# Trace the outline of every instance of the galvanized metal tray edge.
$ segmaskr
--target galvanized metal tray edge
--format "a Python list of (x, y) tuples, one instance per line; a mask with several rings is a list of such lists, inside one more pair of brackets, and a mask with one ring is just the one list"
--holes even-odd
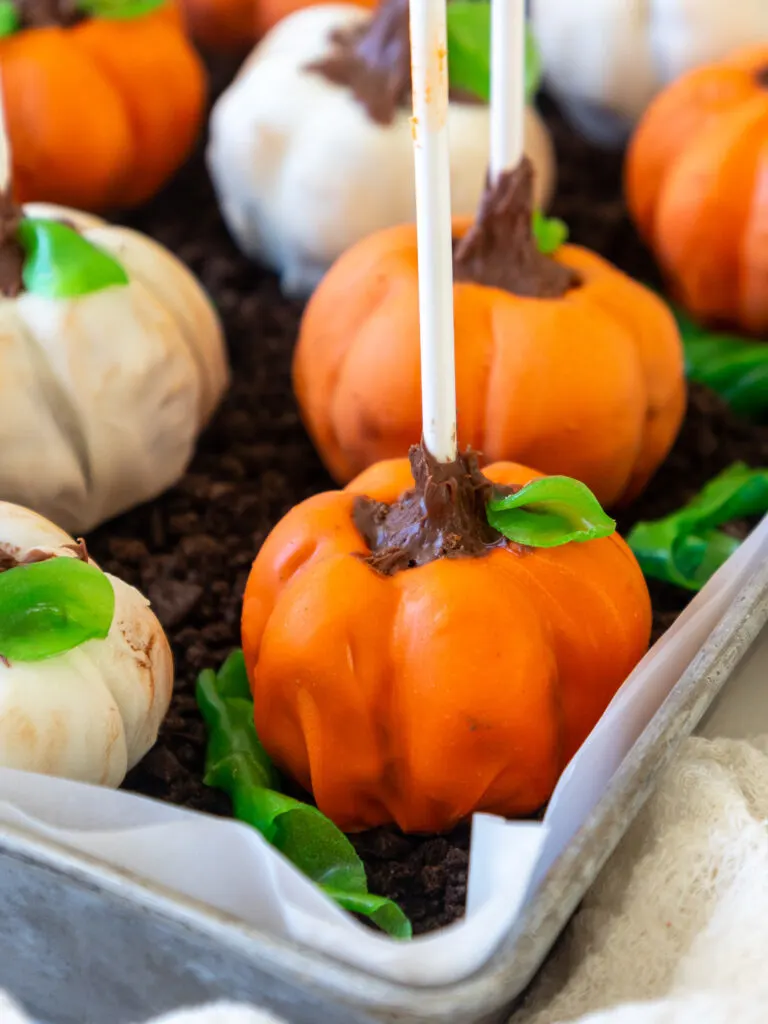
[[(415, 1024), (446, 1020), (456, 1024), (484, 1024), (501, 1018), (535, 973), (567, 920), (653, 789), (660, 772), (667, 766), (681, 741), (691, 733), (768, 620), (768, 564), (758, 567), (626, 758), (594, 812), (549, 873), (536, 896), (491, 960), (468, 980), (436, 989), (393, 984), (294, 944), (275, 938), (111, 867), (13, 829), (0, 831), (0, 852), (64, 875), (71, 883), (131, 904), (138, 912), (160, 920), (179, 934), (193, 935), (200, 946), (232, 959), (258, 964), (260, 971), (307, 994), (349, 1009), (363, 1019)], [(206, 989), (210, 998), (233, 995), (225, 977), (211, 979)]]

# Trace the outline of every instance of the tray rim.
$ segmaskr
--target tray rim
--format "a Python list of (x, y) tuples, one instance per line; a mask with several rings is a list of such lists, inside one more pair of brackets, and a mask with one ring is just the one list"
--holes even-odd
[[(405, 984), (385, 979), (298, 942), (273, 935), (203, 903), (15, 825), (0, 825), (0, 850), (19, 859), (34, 862), (89, 889), (102, 891), (196, 933), (246, 958), (255, 958), (275, 975), (380, 1020), (412, 1022), (452, 1020), (491, 1021), (493, 1013), (512, 1006), (541, 965), (553, 943), (649, 795), (683, 739), (690, 735), (768, 621), (768, 560), (755, 568), (626, 756), (593, 811), (543, 879), (536, 894), (485, 964), (465, 979), (446, 985), (428, 986)], [(615, 814), (616, 803), (627, 796), (623, 820)], [(640, 770), (646, 771), (640, 786), (633, 785)]]

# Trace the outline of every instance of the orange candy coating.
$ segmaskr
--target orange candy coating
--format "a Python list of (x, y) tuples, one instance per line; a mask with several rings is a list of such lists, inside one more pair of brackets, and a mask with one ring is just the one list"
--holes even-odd
[(201, 127), (205, 100), (205, 76), (202, 63), (184, 34), (178, 10), (170, 4), (144, 16), (124, 20), (88, 19), (74, 26), (24, 30), (0, 40), (0, 53), (8, 128), (12, 146), (14, 193), (19, 202), (45, 201), (92, 211), (138, 205), (153, 195), (186, 159)]
[[(392, 822), (409, 832), (441, 832), (480, 810), (512, 817), (532, 813), (547, 801), (558, 778), (648, 644), (651, 620), (649, 595), (635, 558), (619, 536), (523, 553), (513, 545), (476, 558), (443, 559), (383, 577), (359, 558), (368, 551), (351, 518), (353, 503), (359, 493), (390, 504), (413, 483), (408, 462), (402, 459), (376, 464), (343, 491), (320, 494), (293, 508), (271, 532), (254, 563), (243, 600), (242, 635), (259, 736), (274, 762), (313, 793), (319, 808), (345, 830), (356, 831)], [(541, 475), (516, 464), (498, 463), (483, 471), (497, 483), (525, 483)]]
[(650, 106), (639, 125), (629, 148), (626, 171), (626, 191), (629, 207), (642, 235), (654, 252), (677, 298), (697, 318), (715, 323), (728, 322), (760, 335), (768, 331), (768, 44), (735, 53), (719, 63), (692, 71), (671, 84)]
[[(583, 284), (557, 299), (525, 298), (473, 283), (454, 284), (456, 376), (459, 437), (490, 460), (513, 460), (584, 481), (608, 507), (636, 498), (666, 456), (682, 423), (686, 399), (682, 345), (673, 317), (662, 300), (595, 254), (568, 244), (557, 251), (555, 259), (579, 272)], [(324, 278), (307, 306), (294, 359), (294, 387), (306, 427), (332, 476), (343, 485), (372, 463), (404, 453), (421, 435), (421, 411), (416, 230), (409, 224), (370, 235), (343, 255)], [(469, 220), (456, 220), (453, 233), (459, 238), (469, 229)]]

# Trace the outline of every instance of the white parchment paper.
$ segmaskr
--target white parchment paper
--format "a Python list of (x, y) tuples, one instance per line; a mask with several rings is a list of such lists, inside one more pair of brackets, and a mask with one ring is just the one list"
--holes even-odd
[(431, 935), (404, 944), (376, 934), (340, 910), (249, 827), (233, 821), (214, 818), (126, 793), (0, 768), (0, 823), (6, 822), (208, 904), (275, 935), (295, 940), (386, 978), (418, 985), (435, 985), (458, 981), (475, 971), (488, 958), (546, 872), (591, 811), (629, 749), (714, 628), (757, 564), (768, 556), (768, 520), (767, 516), (628, 677), (595, 729), (563, 774), (542, 822), (508, 822), (490, 815), (476, 815), (473, 824), (467, 914), (462, 921)]

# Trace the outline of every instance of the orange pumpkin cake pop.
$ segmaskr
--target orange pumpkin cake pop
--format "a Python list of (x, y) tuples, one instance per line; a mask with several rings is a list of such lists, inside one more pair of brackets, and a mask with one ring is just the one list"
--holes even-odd
[[(611, 506), (636, 498), (667, 454), (682, 423), (686, 395), (682, 346), (674, 319), (662, 300), (596, 254), (578, 246), (561, 245), (547, 256), (539, 251), (533, 229), (533, 170), (526, 159), (488, 188), (476, 221), (454, 220), (456, 379), (459, 432), (465, 443), (494, 461), (513, 460), (586, 482), (602, 503)], [(327, 468), (335, 479), (344, 484), (375, 461), (395, 456), (417, 441), (421, 432), (417, 244), (415, 227), (403, 225), (369, 236), (338, 259), (311, 298), (302, 323), (293, 366), (294, 387), (304, 422)]]
[[(443, 832), (480, 810), (507, 816), (531, 814), (547, 801), (561, 773), (647, 647), (651, 621), (650, 600), (638, 563), (588, 489), (573, 479), (546, 476), (508, 461), (480, 471), (476, 453), (457, 451), (448, 148), (446, 135), (445, 2), (410, 0), (418, 238), (421, 278), (412, 298), (417, 357), (420, 353), (423, 442), (411, 448), (410, 457), (375, 463), (343, 491), (320, 494), (297, 506), (275, 527), (256, 558), (246, 587), (242, 618), (243, 647), (252, 690), (257, 733), (275, 763), (313, 793), (319, 809), (345, 830), (355, 831), (394, 822), (407, 832)], [(567, 263), (550, 266), (531, 256), (524, 274), (529, 288), (567, 286), (573, 270)], [(457, 265), (470, 269), (482, 252), (483, 236), (468, 234)], [(378, 338), (382, 346), (398, 338), (381, 327)], [(524, 7), (515, 4), (520, 29)], [(382, 296), (391, 285), (379, 279)]]
[(626, 192), (629, 209), (643, 237), (656, 256), (677, 298), (695, 317), (708, 322), (733, 324), (760, 335), (768, 331), (768, 50), (767, 44), (742, 50), (714, 64), (694, 70), (674, 82), (654, 100), (641, 121), (629, 147), (626, 170)]
[(149, 3), (136, 0), (92, 0), (79, 6), (60, 0), (12, 0), (0, 36), (0, 64), (2, 68), (8, 126), (14, 157), (15, 198), (20, 202), (46, 201), (89, 211), (135, 206), (151, 197), (185, 161), (201, 127), (205, 100), (205, 78), (202, 63), (184, 34), (178, 10), (171, 0)]

